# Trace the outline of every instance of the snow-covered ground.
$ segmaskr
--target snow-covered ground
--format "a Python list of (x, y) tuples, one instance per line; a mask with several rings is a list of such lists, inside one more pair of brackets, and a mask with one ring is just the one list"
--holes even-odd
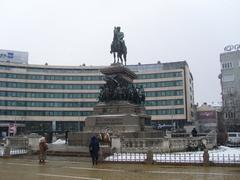
[[(166, 153), (154, 153), (153, 156), (153, 160), (157, 162), (163, 162), (184, 163), (199, 163), (203, 162), (203, 151), (198, 151), (194, 152), (186, 152)], [(240, 163), (240, 148), (233, 148), (222, 146), (221, 146), (216, 149), (210, 150), (209, 153), (209, 157), (210, 161), (217, 163)], [(139, 161), (144, 161), (147, 157), (146, 153), (115, 153), (115, 154), (105, 159), (107, 161), (130, 161), (134, 162)]]

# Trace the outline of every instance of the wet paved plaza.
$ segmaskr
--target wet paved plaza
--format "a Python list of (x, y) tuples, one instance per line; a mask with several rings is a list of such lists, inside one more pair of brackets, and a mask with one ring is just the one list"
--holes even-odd
[(110, 164), (111, 163), (98, 164), (97, 167), (92, 167), (91, 163), (89, 158), (81, 158), (77, 157), (71, 158), (54, 157), (50, 157), (45, 165), (39, 165), (36, 157), (32, 158), (28, 158), (20, 159), (18, 158), (0, 159), (0, 180), (62, 180), (60, 179), (69, 180), (75, 179), (96, 180), (129, 180), (161, 179), (166, 180), (192, 180), (190, 179), (199, 180), (240, 180), (240, 167), (209, 167), (187, 166), (165, 166), (157, 165), (135, 164), (116, 164), (118, 163)]

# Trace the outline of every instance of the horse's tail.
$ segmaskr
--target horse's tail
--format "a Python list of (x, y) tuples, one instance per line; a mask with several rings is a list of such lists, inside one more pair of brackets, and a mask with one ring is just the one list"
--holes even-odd
[(123, 55), (124, 60), (125, 64), (126, 67), (127, 56), (127, 52), (125, 51)]
[(111, 49), (110, 53), (113, 53), (115, 51), (113, 41), (111, 44), (111, 48), (109, 49)]
[(123, 50), (123, 54), (127, 54), (127, 48), (125, 44), (124, 45)]

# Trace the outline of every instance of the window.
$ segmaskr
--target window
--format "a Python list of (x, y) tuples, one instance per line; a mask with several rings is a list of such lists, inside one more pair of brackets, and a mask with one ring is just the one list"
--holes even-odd
[(6, 96), (6, 92), (2, 91), (0, 91), (0, 96)]
[(233, 63), (231, 62), (225, 62), (223, 63), (222, 64), (222, 69), (228, 69), (233, 68)]
[(228, 136), (231, 137), (237, 137), (237, 134), (232, 134), (228, 133)]
[(175, 112), (177, 114), (184, 114), (184, 110), (182, 109), (176, 109)]
[(223, 88), (223, 94), (226, 94), (224, 95), (228, 94), (232, 94), (234, 92), (234, 88), (232, 87), (225, 87), (227, 88)]
[(163, 78), (178, 77), (182, 77), (182, 72), (169, 72), (167, 73), (150, 74), (142, 74), (138, 75), (138, 78), (141, 79), (148, 79)]
[(230, 111), (229, 111), (225, 113), (225, 118), (228, 119), (234, 119), (235, 117), (235, 113)]
[(223, 74), (222, 79), (223, 83), (224, 82), (234, 81), (234, 75), (232, 74)]
[(6, 74), (0, 73), (0, 78), (6, 78)]

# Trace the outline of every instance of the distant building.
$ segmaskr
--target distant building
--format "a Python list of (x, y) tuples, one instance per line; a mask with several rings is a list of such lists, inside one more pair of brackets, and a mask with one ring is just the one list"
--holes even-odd
[[(93, 108), (98, 101), (98, 95), (101, 87), (105, 82), (100, 71), (104, 66), (61, 66), (39, 65), (31, 65), (23, 61), (22, 63), (0, 62), (0, 132), (2, 123), (2, 131), (6, 131), (6, 127), (11, 123), (16, 123), (17, 129), (24, 126), (28, 132), (46, 132), (57, 131), (62, 132), (66, 130), (73, 131), (78, 131), (82, 129), (84, 125), (85, 118), (92, 114)], [(173, 124), (177, 127), (182, 127), (187, 123), (193, 120), (193, 113), (192, 109), (194, 102), (193, 78), (190, 72), (188, 65), (184, 60), (179, 62), (165, 63), (129, 65), (127, 67), (134, 71), (139, 78), (133, 81), (136, 86), (144, 86), (146, 97), (145, 106), (147, 114), (151, 115), (153, 123), (168, 124)]]
[(138, 86), (143, 86), (146, 94), (146, 99), (145, 103), (146, 113), (150, 115), (153, 123), (157, 124), (174, 125), (176, 129), (179, 128), (183, 128), (187, 124), (191, 123), (193, 120), (194, 111), (193, 113), (194, 97), (193, 77), (186, 61), (178, 61), (180, 62), (161, 63), (159, 62), (155, 64), (148, 64), (128, 65), (127, 67), (134, 71), (138, 75), (138, 79), (134, 80), (134, 83)]
[(197, 106), (197, 110), (196, 123), (197, 123), (199, 132), (201, 132), (205, 133), (209, 132), (213, 130), (217, 131), (218, 115), (219, 107), (214, 107), (205, 103), (198, 107)]
[(3, 62), (13, 63), (24, 64), (28, 64), (28, 52), (17, 51), (9, 50), (4, 50), (0, 49), (0, 63)]
[(227, 129), (227, 131), (240, 131), (240, 51), (238, 50), (234, 50), (236, 51), (225, 52), (221, 54), (220, 55), (221, 69), (221, 73), (219, 77), (221, 81), (222, 94), (223, 108), (223, 115), (224, 123)]

